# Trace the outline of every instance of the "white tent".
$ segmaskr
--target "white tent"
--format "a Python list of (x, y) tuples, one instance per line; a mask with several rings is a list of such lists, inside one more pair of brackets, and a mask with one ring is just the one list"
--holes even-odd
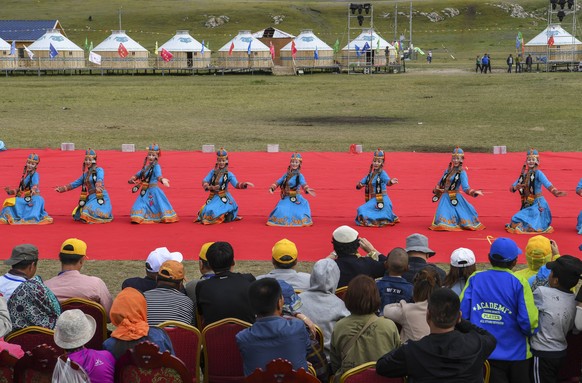
[(387, 52), (391, 63), (394, 61), (395, 53), (395, 48), (372, 29), (363, 30), (360, 35), (346, 45), (342, 50), (340, 60), (341, 64), (345, 66), (362, 65), (385, 66), (387, 63)]
[(380, 50), (384, 50), (388, 47), (390, 49), (396, 49), (372, 29), (368, 29), (363, 31), (360, 35), (346, 45), (341, 51), (356, 50), (356, 44), (361, 50), (367, 43), (371, 50), (375, 50), (379, 48)]
[[(534, 63), (554, 63), (569, 62), (569, 63), (582, 61), (582, 42), (566, 31), (560, 25), (555, 24), (547, 26), (547, 28), (525, 44), (524, 51), (525, 56), (531, 55)], [(553, 44), (549, 47), (548, 40), (553, 36)]]
[(295, 36), (293, 35), (273, 27), (270, 27), (254, 33), (252, 35), (253, 37), (258, 39), (265, 38), (276, 38), (274, 39), (283, 38), (294, 38)]
[[(211, 50), (204, 46), (197, 40), (191, 36), (187, 30), (178, 30), (174, 36), (160, 47), (158, 49), (158, 54), (156, 62), (157, 66), (161, 68), (187, 69), (206, 68), (210, 66), (211, 62)], [(173, 55), (172, 59), (166, 62), (160, 55), (163, 48)]]
[(124, 30), (114, 30), (111, 35), (95, 47), (92, 51), (100, 54), (103, 52), (113, 51), (117, 52), (117, 51), (121, 42), (128, 52), (147, 52), (147, 49), (146, 49), (127, 35)]
[(554, 38), (554, 46), (569, 45), (578, 44), (582, 44), (582, 42), (577, 39), (572, 35), (565, 30), (559, 25), (554, 24), (547, 27), (547, 28), (525, 44), (526, 47), (531, 46), (548, 46), (548, 40), (552, 35)]
[[(148, 58), (149, 54), (148, 50), (135, 41), (126, 34), (124, 30), (113, 30), (112, 34), (94, 48), (92, 52), (101, 56), (101, 65), (91, 64), (91, 66), (95, 66), (104, 69), (146, 69), (150, 67)], [(122, 58), (119, 52), (121, 43), (127, 51), (127, 56)]]
[(18, 61), (17, 54), (13, 55), (10, 55), (11, 45), (1, 38), (0, 39), (0, 69), (11, 68), (16, 67)]
[(244, 31), (240, 31), (239, 34), (218, 50), (221, 52), (228, 52), (231, 50), (231, 46), (235, 45), (232, 50), (234, 52), (243, 52), (247, 53), (250, 45), (250, 52), (270, 52), (269, 47), (264, 44), (252, 35), (250, 31), (246, 30)]
[(271, 68), (273, 64), (269, 47), (253, 36), (249, 30), (244, 31), (240, 31), (239, 34), (218, 50), (217, 65), (222, 68), (231, 69), (254, 69)]
[[(35, 54), (34, 60), (22, 60), (22, 65), (27, 66), (38, 66), (44, 69), (79, 69), (85, 67), (85, 63), (84, 50), (75, 44), (66, 37), (62, 35), (60, 31), (56, 29), (51, 29), (37, 40), (27, 47)], [(58, 54), (51, 58), (51, 45)]]
[(9, 52), (7, 53), (8, 55), (11, 47), (11, 45), (1, 38), (0, 39), (0, 51), (7, 51)]
[[(202, 44), (197, 40), (191, 36), (187, 30), (178, 30), (174, 36), (164, 44), (158, 48), (158, 54), (163, 48), (171, 52), (202, 52)], [(203, 51), (211, 52), (206, 46)]]
[[(319, 52), (326, 51), (333, 51), (333, 49), (314, 34), (312, 30), (302, 30), (300, 34), (293, 40), (295, 43), (295, 47), (298, 52), (304, 51), (308, 51), (313, 52), (317, 48)], [(292, 47), (292, 42), (281, 48), (281, 51), (291, 51)]]
[[(282, 64), (286, 66), (309, 67), (325, 67), (334, 65), (334, 53), (332, 48), (316, 36), (312, 30), (302, 30), (300, 34), (291, 42), (284, 46), (280, 51)], [(297, 51), (293, 61), (292, 50), (293, 42)], [(317, 51), (317, 60), (315, 57)]]
[(83, 52), (83, 49), (78, 46), (71, 41), (66, 37), (61, 34), (58, 30), (54, 29), (48, 31), (42, 36), (37, 40), (27, 47), (33, 52), (38, 51), (49, 51), (51, 45), (59, 52), (64, 51)]

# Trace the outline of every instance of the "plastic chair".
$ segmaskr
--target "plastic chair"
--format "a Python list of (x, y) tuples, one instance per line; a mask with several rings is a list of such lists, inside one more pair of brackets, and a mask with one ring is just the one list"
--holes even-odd
[(7, 350), (3, 350), (0, 354), (0, 382), (4, 382), (9, 383), (14, 382), (14, 372), (15, 366), (18, 360), (15, 356), (11, 355)]
[(82, 298), (70, 298), (61, 303), (61, 307), (63, 312), (67, 310), (78, 309), (94, 318), (96, 322), (96, 331), (92, 339), (84, 346), (90, 349), (101, 350), (103, 342), (108, 338), (107, 329), (107, 314), (103, 306), (96, 302)]
[(171, 339), (175, 354), (185, 365), (190, 372), (193, 378), (193, 382), (200, 382), (200, 359), (202, 339), (200, 331), (195, 327), (176, 321), (166, 321), (156, 326), (164, 329)]
[(242, 330), (251, 326), (250, 323), (234, 318), (227, 318), (213, 323), (206, 326), (202, 332), (204, 363), (204, 379), (205, 383), (244, 382), (243, 360), (235, 340), (236, 334)]
[(125, 354), (120, 357), (116, 363), (115, 370), (115, 382), (121, 383), (128, 382), (136, 383), (143, 382), (156, 382), (156, 381), (168, 383), (188, 383), (192, 382), (192, 377), (189, 371), (181, 360), (168, 352), (160, 353), (158, 346), (150, 342), (146, 341), (136, 345), (133, 349), (129, 349)]
[(335, 294), (335, 295), (343, 301), (345, 297), (346, 291), (347, 293), (348, 286), (342, 286), (344, 287), (337, 288)]
[(376, 362), (368, 362), (355, 367), (347, 371), (342, 375), (340, 379), (340, 383), (401, 383), (406, 382), (406, 378), (402, 377), (392, 378), (384, 377), (377, 374), (375, 368)]
[(30, 351), (40, 344), (46, 344), (52, 347), (59, 352), (59, 355), (65, 351), (58, 347), (54, 341), (54, 331), (40, 326), (30, 326), (23, 329), (18, 330), (6, 336), (4, 341), (11, 343), (20, 345), (24, 352)]
[(292, 369), (292, 364), (287, 360), (279, 358), (273, 360), (266, 365), (266, 370), (257, 369), (245, 379), (245, 383), (319, 383), (319, 380), (313, 375), (307, 372), (302, 368), (296, 371)]
[(15, 381), (20, 382), (50, 383), (57, 360), (59, 356), (59, 352), (54, 348), (46, 344), (41, 344), (26, 352), (24, 356), (20, 359), (18, 361), (15, 366)]

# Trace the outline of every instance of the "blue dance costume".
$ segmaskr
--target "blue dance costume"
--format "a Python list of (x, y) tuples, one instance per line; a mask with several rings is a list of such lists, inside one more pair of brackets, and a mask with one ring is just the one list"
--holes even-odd
[(550, 233), (554, 231), (551, 225), (552, 217), (549, 206), (545, 198), (542, 194), (542, 187), (547, 188), (550, 192), (556, 196), (560, 196), (562, 192), (558, 191), (552, 184), (541, 170), (538, 169), (539, 159), (539, 155), (537, 150), (531, 149), (527, 153), (527, 157), (535, 161), (535, 166), (531, 167), (525, 164), (519, 177), (510, 188), (511, 193), (519, 190), (521, 198), (521, 208), (511, 219), (510, 223), (506, 225), (506, 230), (511, 233), (524, 234), (531, 234)]
[(5, 189), (10, 197), (5, 200), (0, 215), (0, 224), (22, 225), (27, 224), (37, 224), (41, 225), (50, 224), (54, 221), (47, 213), (44, 208), (44, 198), (40, 195), (39, 184), (40, 176), (35, 170), (40, 160), (38, 154), (32, 153), (27, 159), (18, 189), (11, 189), (8, 187)]
[(83, 173), (76, 181), (64, 186), (60, 186), (55, 189), (59, 192), (69, 191), (78, 187), (82, 187), (79, 203), (73, 211), (72, 215), (74, 220), (93, 224), (107, 223), (113, 221), (112, 208), (110, 199), (104, 185), (104, 170), (96, 165), (97, 157), (96, 153), (91, 149), (87, 149), (85, 156), (85, 160), (91, 160), (91, 165), (85, 170), (86, 164), (83, 165)]
[(399, 218), (394, 214), (392, 203), (387, 194), (387, 186), (392, 186), (396, 181), (390, 178), (387, 173), (383, 170), (383, 166), (385, 159), (384, 151), (378, 150), (374, 152), (374, 161), (381, 161), (381, 165), (375, 170), (371, 165), (369, 174), (360, 181), (356, 187), (358, 190), (365, 187), (365, 203), (357, 209), (357, 215), (355, 221), (357, 225), (362, 226), (376, 227), (391, 226), (399, 222)]
[[(246, 189), (249, 184), (247, 182), (239, 183), (234, 174), (228, 171), (228, 154), (222, 147), (217, 153), (217, 163), (214, 169), (209, 172), (202, 182), (203, 189), (210, 192), (205, 204), (200, 209), (196, 221), (206, 225), (224, 223), (242, 219), (238, 214), (238, 206), (236, 202), (228, 191), (228, 185), (229, 183), (234, 187), (238, 189)], [(221, 160), (224, 165), (221, 169), (219, 165)]]
[[(130, 211), (131, 222), (138, 224), (161, 223), (169, 223), (178, 222), (179, 218), (163, 191), (159, 186), (159, 182), (163, 181), (162, 170), (157, 161), (161, 153), (158, 144), (153, 144), (148, 147), (148, 155), (144, 161), (144, 167), (130, 179), (129, 183), (137, 184), (132, 188), (132, 192), (140, 192)], [(152, 156), (152, 160), (148, 163), (148, 157)]]
[[(581, 211), (578, 216), (576, 229), (578, 232), (578, 234), (582, 234), (582, 211)], [(576, 188), (576, 193), (581, 196), (582, 196), (582, 179), (581, 179), (578, 184)]]
[(468, 195), (475, 197), (479, 195), (477, 190), (471, 189), (469, 185), (467, 173), (462, 169), (462, 162), (464, 158), (464, 151), (458, 147), (453, 150), (453, 159), (460, 160), (456, 166), (451, 162), (445, 171), (439, 183), (433, 191), (434, 195), (433, 202), (439, 202), (433, 221), (429, 229), (436, 231), (444, 231), (481, 230), (486, 229), (484, 225), (480, 223), (477, 212), (474, 208), (460, 193), (460, 187)]
[(291, 157), (291, 162), (299, 162), (299, 166), (295, 169), (289, 168), (287, 172), (270, 187), (270, 191), (274, 192), (277, 187), (280, 187), (281, 193), (281, 198), (274, 209), (270, 214), (266, 225), (275, 226), (297, 227), (310, 226), (313, 224), (309, 202), (300, 193), (302, 188), (307, 194), (310, 189), (300, 171), (302, 156), (298, 153), (294, 153)]

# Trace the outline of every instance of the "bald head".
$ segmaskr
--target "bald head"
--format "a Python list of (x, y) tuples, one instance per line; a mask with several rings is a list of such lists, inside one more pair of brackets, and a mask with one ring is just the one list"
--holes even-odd
[(400, 276), (408, 270), (408, 254), (405, 249), (400, 247), (396, 247), (388, 253), (388, 258), (385, 262), (385, 266), (391, 276)]

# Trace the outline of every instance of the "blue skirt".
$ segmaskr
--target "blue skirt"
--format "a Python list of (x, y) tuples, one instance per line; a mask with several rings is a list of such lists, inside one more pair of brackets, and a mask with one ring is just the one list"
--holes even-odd
[(372, 198), (362, 205), (357, 210), (357, 215), (355, 222), (358, 226), (381, 227), (394, 224), (399, 222), (399, 218), (394, 214), (391, 200), (387, 195), (383, 195), (383, 201), (384, 205), (381, 210), (376, 207), (377, 202), (376, 198)]
[(578, 216), (576, 229), (578, 232), (578, 234), (582, 234), (582, 211), (581, 211)]
[(238, 205), (229, 192), (224, 195), (224, 202), (217, 193), (215, 194), (211, 200), (206, 202), (199, 211), (198, 216), (195, 222), (199, 222), (206, 225), (215, 224), (219, 224), (225, 222), (229, 222), (241, 219), (238, 216)]
[(532, 205), (519, 211), (511, 218), (511, 222), (506, 225), (506, 230), (511, 233), (526, 234), (550, 233), (555, 230), (551, 227), (552, 215), (546, 200), (543, 196), (535, 199)]
[(431, 226), (430, 225), (429, 230), (440, 231), (482, 230), (486, 227), (479, 221), (477, 213), (473, 206), (459, 193), (456, 194), (457, 205), (453, 206), (450, 197), (448, 193), (444, 193), (441, 197)]
[[(24, 198), (20, 197), (9, 198), (5, 203), (5, 207), (0, 211), (0, 224), (22, 225), (23, 224), (39, 224), (41, 225), (53, 223), (53, 219), (47, 213), (44, 208), (44, 201), (43, 197), (39, 195), (31, 196), (30, 202), (26, 202)], [(12, 206), (12, 200), (14, 203)]]
[(270, 214), (266, 225), (275, 226), (300, 227), (306, 226), (310, 226), (313, 224), (311, 214), (309, 202), (301, 195), (297, 194), (295, 202), (291, 201), (291, 197), (287, 196), (280, 200), (273, 211)]
[(151, 185), (150, 183), (149, 187), (143, 196), (139, 195), (131, 209), (130, 214), (131, 222), (139, 224), (156, 223), (171, 223), (179, 221), (179, 218), (161, 188), (156, 185)]
[(87, 198), (85, 205), (81, 208), (78, 206), (74, 208), (72, 215), (74, 220), (92, 224), (108, 223), (112, 221), (113, 219), (111, 202), (107, 192), (104, 189), (103, 194), (103, 205), (99, 204), (95, 194), (90, 194)]

